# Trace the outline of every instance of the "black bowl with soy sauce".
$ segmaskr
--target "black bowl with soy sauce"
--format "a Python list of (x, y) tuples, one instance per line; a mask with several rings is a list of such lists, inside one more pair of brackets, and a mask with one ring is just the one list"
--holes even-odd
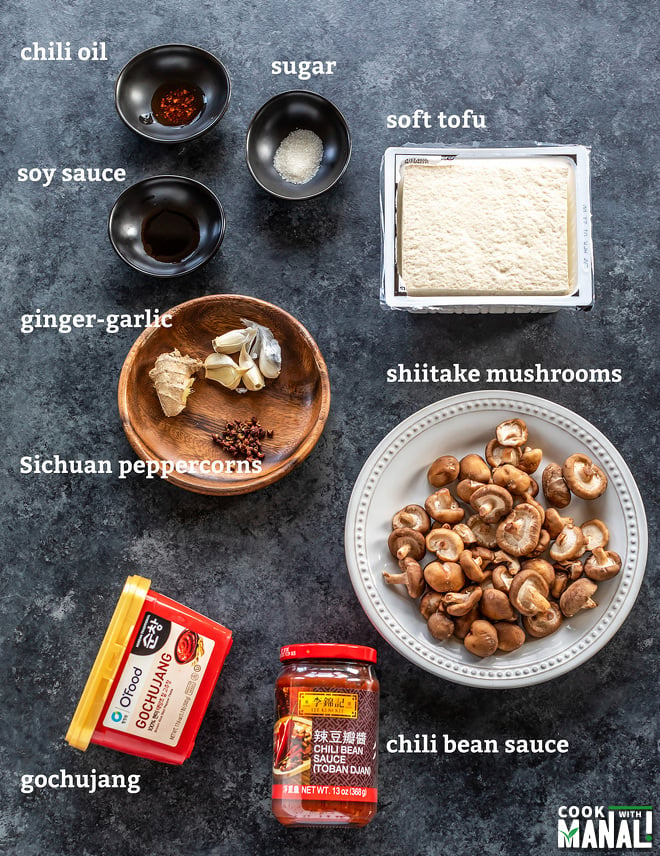
[(202, 266), (215, 254), (224, 239), (225, 217), (223, 207), (213, 192), (200, 182), (182, 176), (162, 175), (145, 179), (126, 189), (116, 201), (109, 216), (108, 229), (110, 240), (116, 252), (124, 262), (137, 271), (156, 277), (166, 278), (184, 275)]
[[(274, 96), (259, 109), (250, 122), (246, 139), (246, 160), (249, 171), (258, 185), (275, 197), (292, 201), (308, 199), (320, 195), (334, 186), (346, 171), (351, 155), (351, 135), (345, 118), (335, 105), (327, 99), (313, 92), (302, 90), (290, 90)], [(312, 177), (303, 183), (294, 183), (286, 179), (276, 168), (276, 155), (281, 144), (295, 131), (310, 131), (320, 139), (323, 149), (318, 169)]]
[(151, 48), (132, 58), (120, 72), (115, 85), (115, 106), (122, 121), (137, 134), (153, 141), (165, 143), (178, 143), (194, 139), (208, 132), (223, 116), (229, 104), (231, 89), (229, 73), (223, 63), (210, 53), (200, 48), (183, 44), (170, 44)]

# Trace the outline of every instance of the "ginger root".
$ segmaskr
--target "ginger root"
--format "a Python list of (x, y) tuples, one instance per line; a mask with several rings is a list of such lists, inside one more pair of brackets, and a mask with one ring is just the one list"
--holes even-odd
[(170, 417), (178, 415), (186, 406), (188, 397), (191, 392), (195, 373), (203, 366), (202, 362), (189, 356), (182, 354), (175, 348), (171, 353), (164, 353), (159, 356), (148, 375), (152, 380), (162, 408), (166, 416)]

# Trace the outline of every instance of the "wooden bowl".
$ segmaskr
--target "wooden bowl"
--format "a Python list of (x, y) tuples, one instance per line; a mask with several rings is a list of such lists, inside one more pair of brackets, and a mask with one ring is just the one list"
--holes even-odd
[[(321, 435), (329, 412), (330, 390), (327, 368), (317, 345), (303, 325), (282, 309), (255, 298), (231, 295), (213, 295), (194, 299), (168, 311), (172, 327), (150, 326), (140, 335), (126, 357), (119, 380), (118, 401), (123, 427), (133, 450), (145, 461), (159, 461), (158, 476), (170, 468), (169, 461), (183, 469), (186, 462), (209, 462), (218, 472), (195, 472), (195, 464), (185, 467), (188, 472), (167, 472), (167, 481), (197, 493), (228, 495), (248, 493), (274, 483), (288, 473), (309, 455)], [(203, 377), (204, 371), (199, 371), (186, 407), (177, 417), (166, 417), (162, 410), (149, 373), (159, 355), (174, 349), (203, 361), (213, 351), (212, 340), (227, 331), (242, 327), (241, 318), (249, 319), (270, 328), (282, 348), (282, 370), (279, 378), (268, 380), (262, 391), (239, 394)], [(212, 438), (213, 434), (221, 433), (228, 421), (248, 420), (255, 415), (263, 428), (272, 430), (273, 435), (262, 442), (265, 455), (260, 473), (227, 471), (226, 464), (232, 458)]]

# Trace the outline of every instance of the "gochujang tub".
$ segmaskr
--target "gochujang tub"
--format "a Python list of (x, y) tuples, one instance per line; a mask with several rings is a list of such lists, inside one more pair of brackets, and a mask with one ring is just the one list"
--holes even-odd
[(226, 656), (232, 644), (231, 630), (152, 590), (150, 580), (137, 575), (128, 577), (65, 739), (76, 748), (86, 750), (90, 742), (142, 757), (174, 764), (182, 764), (190, 755), (202, 720)]

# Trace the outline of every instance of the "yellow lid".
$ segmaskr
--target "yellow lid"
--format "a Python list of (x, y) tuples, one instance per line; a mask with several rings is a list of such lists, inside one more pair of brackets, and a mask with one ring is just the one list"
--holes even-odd
[(151, 580), (136, 575), (128, 577), (122, 593), (118, 602), (66, 735), (66, 740), (73, 746), (83, 751), (87, 749), (132, 633), (138, 619), (151, 584)]

